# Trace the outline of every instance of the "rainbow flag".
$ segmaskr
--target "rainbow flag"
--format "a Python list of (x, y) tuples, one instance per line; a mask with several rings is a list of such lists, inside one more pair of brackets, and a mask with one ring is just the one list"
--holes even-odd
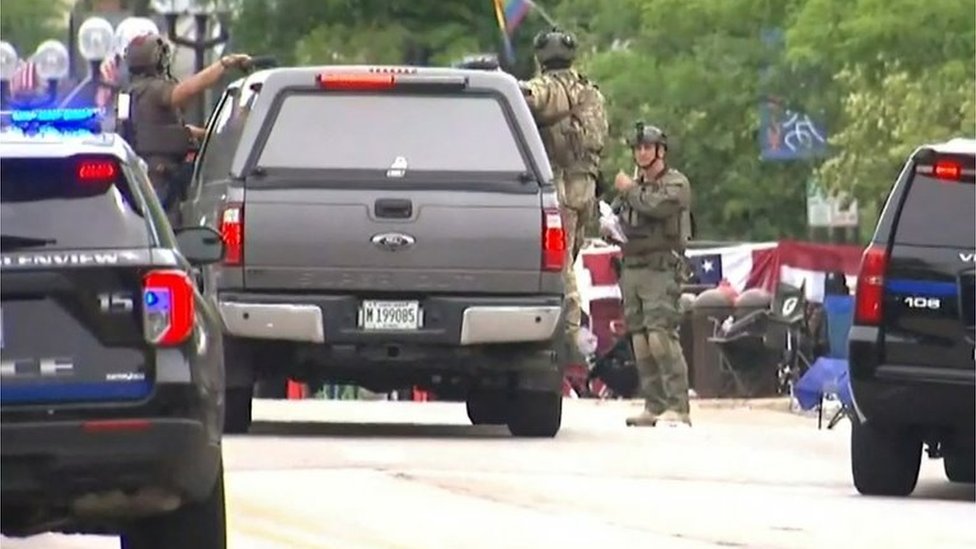
[(531, 10), (535, 6), (533, 0), (508, 0), (504, 9), (504, 16), (506, 23), (505, 30), (510, 37), (522, 22), (526, 16)]

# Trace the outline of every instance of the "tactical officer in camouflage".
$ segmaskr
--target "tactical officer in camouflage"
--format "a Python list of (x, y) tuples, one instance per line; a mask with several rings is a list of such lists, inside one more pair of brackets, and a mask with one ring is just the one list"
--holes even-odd
[(137, 153), (146, 161), (153, 184), (172, 224), (179, 227), (179, 204), (183, 197), (192, 167), (184, 161), (195, 140), (202, 140), (206, 130), (185, 124), (180, 110), (194, 98), (216, 84), (229, 67), (246, 68), (250, 62), (250, 57), (242, 54), (224, 56), (217, 62), (181, 82), (174, 79), (170, 73), (170, 46), (160, 35), (144, 34), (133, 39), (126, 48), (125, 59), (131, 81), (126, 91), (131, 98), (129, 119), (125, 122), (121, 133)]
[(595, 209), (598, 173), (608, 131), (604, 97), (597, 87), (573, 68), (577, 46), (576, 39), (570, 34), (554, 28), (540, 33), (534, 40), (534, 50), (542, 74), (521, 84), (527, 103), (535, 119), (553, 171), (567, 237), (568, 260), (563, 274), (567, 307), (566, 317), (568, 341), (576, 344), (579, 336), (581, 312), (573, 265), (583, 244), (584, 227)]
[(624, 303), (625, 321), (631, 337), (645, 404), (642, 414), (627, 419), (628, 426), (654, 426), (658, 421), (691, 425), (688, 390), (688, 372), (677, 332), (680, 321), (679, 303), (681, 278), (684, 267), (683, 255), (690, 231), (688, 220), (691, 203), (691, 192), (688, 178), (666, 164), (667, 136), (658, 128), (638, 123), (635, 136), (630, 143), (639, 172), (635, 180), (621, 172), (616, 176), (615, 187), (619, 194), (613, 205), (628, 240), (622, 247), (623, 260), (620, 283)]

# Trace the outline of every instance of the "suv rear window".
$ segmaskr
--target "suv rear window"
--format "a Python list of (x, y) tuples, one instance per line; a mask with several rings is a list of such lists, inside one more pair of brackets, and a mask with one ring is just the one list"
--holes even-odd
[(27, 159), (5, 158), (0, 161), (0, 219), (2, 219), (3, 251), (53, 249), (137, 248), (150, 245), (150, 233), (146, 222), (122, 177), (116, 183), (108, 182), (91, 183), (78, 181), (76, 175), (77, 159)]
[(402, 158), (408, 171), (502, 172), (519, 173), (528, 170), (502, 106), (495, 97), (467, 95), (310, 94), (289, 94), (283, 101), (257, 164), (263, 168), (334, 169), (359, 170), (390, 170)]
[(940, 180), (927, 175), (914, 174), (895, 229), (894, 242), (901, 244), (928, 246), (956, 246), (968, 249), (976, 248), (976, 236), (973, 229), (973, 220), (976, 216), (976, 187), (971, 180), (955, 181)]

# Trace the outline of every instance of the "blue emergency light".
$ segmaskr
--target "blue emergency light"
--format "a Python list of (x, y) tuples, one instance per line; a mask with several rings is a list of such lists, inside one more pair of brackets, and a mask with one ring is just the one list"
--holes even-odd
[(95, 135), (101, 132), (101, 124), (103, 112), (101, 108), (68, 108), (64, 109), (48, 109), (16, 110), (3, 113), (2, 119), (8, 131), (26, 136), (51, 137), (83, 137)]

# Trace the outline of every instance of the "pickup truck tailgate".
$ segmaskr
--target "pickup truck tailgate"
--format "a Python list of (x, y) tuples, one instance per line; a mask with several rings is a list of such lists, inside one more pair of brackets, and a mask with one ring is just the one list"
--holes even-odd
[(307, 185), (290, 186), (279, 184), (272, 188), (248, 188), (244, 219), (244, 286), (253, 290), (283, 290), (504, 293), (513, 294), (539, 292), (542, 218), (539, 193), (409, 189), (403, 192), (341, 188), (311, 188)]

